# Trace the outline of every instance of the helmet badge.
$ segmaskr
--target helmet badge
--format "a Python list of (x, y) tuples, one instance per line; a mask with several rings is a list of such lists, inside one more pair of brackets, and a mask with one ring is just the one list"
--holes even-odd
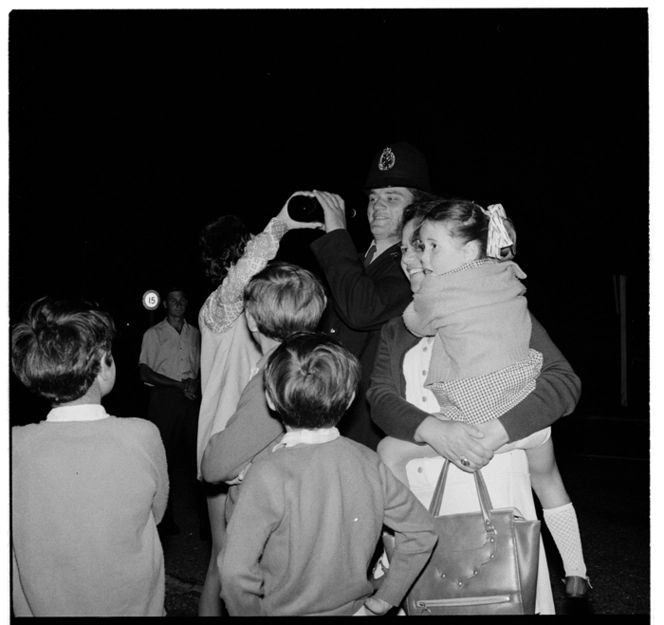
[(391, 149), (388, 147), (383, 150), (378, 163), (378, 166), (381, 171), (385, 171), (390, 169), (394, 166), (395, 162), (395, 156)]

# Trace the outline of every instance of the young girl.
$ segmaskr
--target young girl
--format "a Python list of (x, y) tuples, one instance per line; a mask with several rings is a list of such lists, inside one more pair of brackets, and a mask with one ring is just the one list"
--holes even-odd
[[(211, 436), (224, 429), (228, 420), (235, 412), (240, 395), (251, 377), (251, 369), (262, 356), (245, 323), (243, 295), (244, 289), (252, 277), (260, 271), (276, 256), (281, 239), (288, 230), (298, 228), (319, 228), (323, 224), (294, 222), (288, 215), (286, 203), (276, 217), (270, 220), (264, 231), (256, 236), (252, 235), (240, 219), (231, 215), (223, 216), (206, 226), (200, 234), (199, 242), (205, 273), (218, 286), (207, 299), (199, 312), (199, 326), (201, 333), (201, 382), (202, 396), (198, 427), (197, 456), (198, 478), (202, 479), (200, 466), (204, 451)], [(208, 489), (208, 506), (213, 544), (210, 563), (199, 604), (199, 616), (218, 616), (222, 614), (219, 577), (216, 562), (223, 540), (224, 526), (225, 489)], [(292, 195), (312, 195), (307, 192), (299, 192)]]
[(142, 418), (117, 418), (106, 413), (101, 401), (114, 387), (116, 368), (110, 351), (115, 327), (110, 316), (90, 303), (42, 298), (31, 305), (23, 321), (12, 329), (12, 364), (15, 374), (29, 390), (48, 400), (53, 405), (44, 422), (12, 428), (12, 602), (14, 615), (43, 617), (60, 616), (164, 616), (165, 575), (163, 554), (157, 528), (166, 507), (169, 487), (165, 452), (157, 426)]
[[(425, 385), (431, 389), (440, 405), (439, 417), (478, 424), (499, 417), (524, 399), (534, 388), (542, 363), (541, 354), (529, 348), (531, 324), (521, 279), (526, 276), (512, 260), (515, 252), (515, 232), (501, 205), (494, 205), (485, 210), (472, 202), (461, 200), (434, 201), (415, 235), (420, 241), (423, 278), (420, 288), (402, 317), (410, 332), (418, 336), (433, 336), (432, 358)], [(568, 596), (577, 597), (586, 595), (588, 585), (576, 514), (562, 482), (555, 459), (550, 427), (500, 450), (524, 449), (527, 453), (533, 488), (543, 507), (544, 517), (562, 556), (567, 578), (566, 585)], [(382, 458), (400, 480), (407, 484), (405, 465), (412, 459), (438, 455), (431, 449), (389, 437), (381, 442), (379, 449)], [(470, 467), (471, 462), (461, 458), (462, 465)]]

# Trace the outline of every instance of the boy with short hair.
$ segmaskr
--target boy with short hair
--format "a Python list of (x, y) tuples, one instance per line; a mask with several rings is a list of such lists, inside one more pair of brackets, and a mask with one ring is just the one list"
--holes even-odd
[[(222, 595), (231, 616), (280, 616), (382, 614), (400, 603), (428, 559), (437, 539), (431, 516), (404, 485), (396, 479), (374, 451), (341, 435), (335, 427), (353, 400), (361, 372), (357, 359), (331, 337), (317, 333), (298, 333), (286, 338), (270, 357), (264, 374), (267, 403), (278, 412), (287, 434), (246, 471), (241, 492), (228, 527), (227, 541), (221, 555)], [(396, 532), (396, 545), (389, 569), (376, 593), (366, 573), (385, 524)]]
[(164, 616), (165, 576), (163, 554), (156, 527), (166, 508), (169, 487), (164, 448), (156, 425), (139, 418), (118, 418), (108, 415), (100, 402), (114, 387), (116, 372), (111, 350), (115, 329), (111, 316), (90, 303), (41, 298), (31, 305), (22, 322), (13, 326), (11, 339), (13, 371), (27, 388), (50, 401), (53, 407), (43, 422), (12, 428), (12, 580), (14, 616)]
[(252, 377), (241, 394), (236, 411), (230, 418), (223, 430), (213, 435), (208, 442), (201, 463), (201, 472), (205, 481), (214, 484), (225, 482), (230, 484), (225, 506), (225, 520), (230, 519), (239, 491), (243, 472), (254, 459), (268, 453), (273, 445), (284, 433), (283, 424), (272, 416), (266, 403), (262, 373), (269, 356), (282, 341), (295, 332), (316, 330), (327, 304), (327, 299), (323, 285), (311, 272), (295, 265), (279, 261), (273, 261), (251, 279), (244, 291), (244, 308), (248, 327), (260, 349), (262, 356), (252, 371)]

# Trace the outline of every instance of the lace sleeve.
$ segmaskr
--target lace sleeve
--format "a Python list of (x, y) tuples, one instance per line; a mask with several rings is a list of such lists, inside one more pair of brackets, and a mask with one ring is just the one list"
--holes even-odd
[(207, 299), (202, 310), (202, 319), (206, 326), (216, 333), (224, 333), (243, 312), (243, 295), (244, 289), (252, 277), (266, 266), (268, 262), (276, 256), (281, 239), (288, 230), (287, 224), (274, 217), (268, 224), (264, 231), (248, 242), (243, 255), (234, 266), (230, 268), (222, 283)]

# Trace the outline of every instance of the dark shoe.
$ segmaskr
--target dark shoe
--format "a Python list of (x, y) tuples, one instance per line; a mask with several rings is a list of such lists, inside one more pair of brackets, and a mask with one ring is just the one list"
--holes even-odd
[(160, 534), (164, 536), (174, 536), (180, 534), (180, 529), (176, 522), (171, 519), (164, 519), (158, 526), (157, 528)]
[(577, 576), (569, 576), (564, 579), (567, 598), (583, 598), (587, 595), (589, 588), (591, 588), (588, 578)]

